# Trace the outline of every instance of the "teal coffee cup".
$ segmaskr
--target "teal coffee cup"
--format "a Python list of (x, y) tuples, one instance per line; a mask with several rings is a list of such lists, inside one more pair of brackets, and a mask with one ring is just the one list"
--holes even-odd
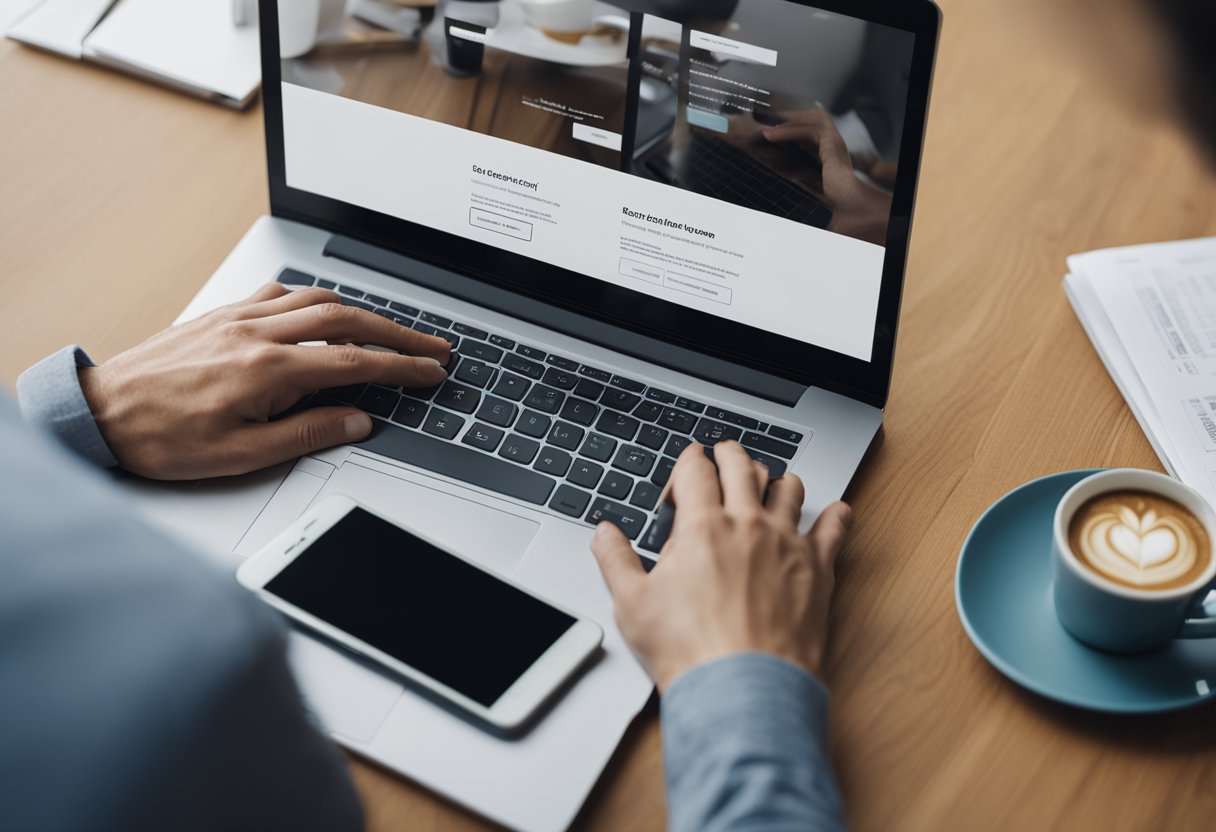
[[(1216, 580), (1216, 515), (1201, 494), (1168, 476), (1138, 469), (1115, 469), (1088, 476), (1066, 492), (1055, 510), (1053, 536), (1053, 591), (1055, 610), (1063, 627), (1076, 639), (1100, 650), (1117, 653), (1140, 653), (1162, 648), (1177, 638), (1216, 638), (1216, 614), (1203, 606)], [(1185, 509), (1190, 517), (1169, 508), (1169, 500)], [(1195, 534), (1195, 519), (1207, 536)], [(1106, 494), (1099, 505), (1089, 502)]]

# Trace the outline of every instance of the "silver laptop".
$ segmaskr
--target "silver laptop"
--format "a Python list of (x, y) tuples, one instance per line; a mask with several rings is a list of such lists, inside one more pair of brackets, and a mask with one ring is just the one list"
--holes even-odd
[[(658, 555), (650, 532), (657, 497), (682, 447), (736, 438), (776, 474), (792, 471), (807, 483), (805, 522), (843, 493), (881, 425), (888, 388), (938, 23), (937, 9), (927, 0), (894, 3), (833, 0), (643, 0), (617, 3), (444, 2), (399, 32), (376, 30), (352, 17), (319, 24), (318, 46), (292, 58), (279, 54), (280, 22), (299, 40), (300, 20), (279, 20), (275, 2), (260, 4), (271, 216), (259, 220), (181, 316), (183, 321), (248, 295), (263, 282), (332, 288), (347, 302), (452, 342), (455, 357), (448, 382), (428, 391), (360, 385), (317, 392), (299, 405), (355, 404), (375, 417), (370, 439), (235, 481), (167, 486), (128, 480), (131, 495), (155, 518), (230, 568), (326, 494), (345, 493), (600, 623), (607, 633), (603, 658), (519, 741), (493, 738), (305, 635), (293, 636), (293, 664), (316, 717), (340, 743), (500, 823), (522, 830), (567, 828), (652, 688), (613, 625), (610, 599), (588, 549), (593, 524), (607, 518), (633, 538), (648, 568)], [(824, 136), (851, 155), (821, 163), (814, 139)]]

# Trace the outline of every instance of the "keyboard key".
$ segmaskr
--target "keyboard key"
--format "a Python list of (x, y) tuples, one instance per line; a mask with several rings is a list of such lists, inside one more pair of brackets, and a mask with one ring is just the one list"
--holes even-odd
[(593, 380), (584, 378), (579, 381), (574, 390), (574, 395), (593, 401), (597, 401), (605, 389), (603, 385)]
[[(372, 434), (358, 445), (370, 451), (497, 493), (535, 505), (546, 505), (556, 486), (556, 481), (552, 478), (464, 446), (439, 440), (423, 433), (416, 432), (383, 422), (374, 422)], [(453, 419), (459, 418), (447, 413), (445, 418)]]
[(492, 333), (489, 337), (489, 342), (506, 350), (511, 350), (515, 349), (515, 342), (504, 337)]
[(465, 420), (460, 416), (432, 407), (424, 420), (422, 429), (426, 432), (444, 439), (453, 439), (465, 424)]
[(786, 473), (787, 467), (786, 462), (782, 460), (751, 448), (744, 448), (752, 459), (768, 467), (770, 479), (777, 479), (781, 477)]
[(691, 440), (685, 437), (673, 433), (668, 440), (663, 452), (672, 457), (678, 457), (688, 445), (692, 444)]
[(534, 466), (535, 470), (563, 478), (569, 470), (573, 461), (572, 457), (564, 451), (546, 445), (540, 452)]
[(707, 417), (727, 422), (731, 424), (754, 430), (759, 426), (758, 420), (729, 411), (712, 407), (707, 409), (705, 413)]
[(362, 309), (371, 312), (375, 311), (375, 307), (372, 305), (363, 301), (348, 297), (344, 297), (340, 299), (341, 305)]
[(468, 360), (460, 362), (459, 368), (455, 374), (455, 379), (484, 389), (493, 380), (496, 370), (489, 365), (479, 361)]
[(643, 478), (648, 475), (654, 466), (657, 459), (656, 455), (644, 449), (634, 446), (622, 446), (618, 451), (612, 463), (613, 467)]
[(560, 513), (577, 518), (582, 517), (591, 499), (591, 494), (564, 484), (559, 486), (553, 498), (549, 503), (549, 507)]
[(516, 346), (516, 352), (524, 357), (539, 361), (544, 361), (548, 353), (533, 347), (521, 344)]
[(481, 393), (475, 389), (454, 382), (448, 381), (443, 384), (434, 398), (434, 404), (465, 414), (471, 414), (476, 410), (481, 398)]
[(775, 426), (770, 426), (767, 432), (771, 435), (779, 439), (796, 444), (800, 444), (804, 438), (803, 434), (795, 431)]
[(441, 388), (442, 384), (424, 388), (402, 388), (406, 394), (414, 398), (424, 401), (431, 401)]
[(634, 394), (618, 390), (608, 389), (601, 395), (600, 402), (604, 406), (625, 412), (629, 412), (641, 401), (640, 397)]
[(348, 297), (357, 298), (363, 298), (365, 294), (361, 291), (348, 286), (342, 285), (338, 285), (336, 288), (339, 293)]
[(514, 429), (527, 436), (537, 438), (545, 436), (549, 430), (552, 421), (549, 416), (530, 410), (525, 410)]
[(648, 402), (643, 402), (636, 407), (632, 412), (635, 417), (644, 422), (651, 423), (657, 421), (663, 410), (656, 404)]
[(420, 310), (409, 305), (394, 301), (390, 301), (387, 306), (392, 310), (405, 316), (416, 317), (420, 314)]
[(367, 386), (366, 384), (356, 384), (323, 390), (322, 389), (321, 394), (338, 402), (349, 404), (354, 404), (360, 397)]
[(570, 359), (554, 355), (549, 355), (546, 360), (548, 364), (571, 373), (575, 373), (579, 370), (580, 364)]
[(689, 433), (694, 429), (697, 419), (691, 415), (682, 411), (669, 408), (664, 408), (658, 422), (661, 426), (678, 433)]
[(656, 517), (638, 543), (638, 549), (658, 554), (669, 538), (674, 524), (674, 509), (670, 504), (660, 507)]
[(539, 384), (535, 384), (524, 402), (526, 406), (545, 413), (552, 414), (558, 413), (567, 395), (558, 390)]
[(704, 412), (706, 406), (699, 402), (681, 397), (677, 397), (675, 405), (679, 408), (699, 414)]
[(406, 397), (402, 397), (395, 411), (391, 417), (393, 421), (410, 428), (418, 428), (422, 423), (428, 407), (427, 403)]
[(562, 418), (587, 426), (591, 425), (599, 411), (599, 407), (589, 402), (573, 398), (568, 398), (561, 411)]
[(589, 378), (606, 384), (611, 382), (612, 374), (606, 371), (595, 368), (585, 365), (579, 368), (579, 373)]
[(497, 449), (505, 435), (503, 430), (479, 423), (475, 423), (463, 437), (462, 443), (491, 453)]
[(372, 311), (376, 314), (380, 316), (390, 320), (394, 320), (398, 317), (391, 312), (386, 309), (381, 308), (377, 308)]
[(675, 404), (677, 398), (674, 394), (661, 390), (652, 387), (647, 390), (645, 396), (647, 398), (667, 405)]
[(662, 489), (655, 485), (644, 480), (640, 480), (636, 484), (630, 498), (631, 504), (646, 511), (650, 511), (654, 509), (656, 505)]
[(313, 286), (315, 282), (314, 276), (292, 268), (284, 268), (279, 274), (276, 280), (279, 284), (290, 286)]
[(364, 299), (368, 302), (381, 307), (387, 306), (388, 302), (387, 298), (371, 294), (365, 294)]
[(502, 457), (524, 465), (530, 465), (536, 457), (540, 447), (540, 443), (532, 439), (518, 435), (513, 434), (505, 440), (498, 455)]
[(741, 432), (738, 428), (720, 423), (707, 418), (702, 418), (698, 423), (693, 435), (696, 440), (704, 445), (711, 446), (718, 442), (731, 439), (736, 440), (741, 437)]
[(436, 314), (428, 312), (420, 312), (418, 316), (421, 321), (442, 328), (449, 328), (453, 323), (451, 320)]
[(597, 498), (593, 503), (585, 519), (589, 523), (595, 525), (605, 521), (610, 522), (617, 526), (629, 540), (635, 540), (640, 535), (647, 516), (637, 509), (619, 504), (607, 499)]
[(502, 358), (504, 354), (502, 349), (480, 341), (467, 339), (463, 341), (461, 348), (461, 353), (471, 358), (478, 359), (493, 364), (498, 363)]
[[(543, 379), (544, 383), (563, 390), (573, 390), (577, 384), (579, 380), (574, 374), (555, 367), (551, 367), (546, 370)], [(550, 355), (550, 360), (554, 357)]]
[(754, 432), (745, 432), (740, 442), (746, 447), (756, 449), (767, 454), (779, 456), (787, 460), (792, 459), (798, 449), (794, 446)]
[(556, 446), (572, 451), (577, 449), (582, 441), (585, 434), (583, 429), (567, 422), (559, 421), (554, 424), (547, 440)]
[(435, 334), (449, 343), (451, 350), (455, 351), (458, 349), (461, 342), (459, 336), (446, 331), (436, 331)]
[(494, 394), (513, 401), (522, 401), (531, 385), (530, 381), (520, 376), (504, 372), (493, 389)]
[(614, 375), (613, 375), (610, 383), (614, 386), (632, 393), (640, 394), (646, 389), (646, 385), (640, 382)]
[(651, 425), (643, 425), (636, 440), (641, 445), (656, 451), (662, 449), (667, 441), (669, 436), (669, 432), (659, 427)]
[(486, 396), (477, 414), (477, 418), (499, 427), (511, 427), (519, 412), (518, 406), (508, 401), (491, 396)]
[(412, 319), (398, 315), (393, 315), (391, 319), (399, 325), (408, 328), (413, 328), (417, 322)]
[(329, 290), (336, 290), (337, 284), (333, 281), (325, 279), (317, 279), (317, 287)]
[(590, 433), (579, 450), (580, 455), (586, 456), (601, 462), (607, 462), (611, 459), (617, 444), (616, 440), (594, 433)]
[(485, 331), (460, 322), (455, 322), (450, 326), (453, 331), (461, 335), (479, 339), (485, 341), (488, 337), (488, 333)]
[(616, 499), (625, 499), (633, 489), (634, 483), (633, 479), (618, 471), (610, 470), (605, 476), (598, 490), (599, 494)]
[(420, 322), (416, 322), (412, 328), (416, 331), (428, 335), (435, 336), (439, 336), (440, 330), (428, 324)]
[(665, 456), (659, 460), (650, 478), (650, 481), (661, 488), (665, 486), (670, 478), (671, 472), (675, 464), (675, 459)]
[(528, 377), (535, 380), (539, 380), (544, 374), (544, 366), (515, 354), (505, 355), (501, 362), (501, 364), (504, 368)]
[(589, 488), (595, 488), (604, 472), (604, 467), (585, 459), (578, 458), (573, 461), (572, 466), (567, 479), (573, 484)]
[(392, 415), (396, 408), (401, 396), (395, 391), (373, 385), (369, 385), (356, 402), (356, 406), (367, 413), (386, 418)]
[(604, 411), (596, 424), (596, 429), (606, 434), (631, 442), (640, 427), (640, 422), (632, 417), (615, 411)]

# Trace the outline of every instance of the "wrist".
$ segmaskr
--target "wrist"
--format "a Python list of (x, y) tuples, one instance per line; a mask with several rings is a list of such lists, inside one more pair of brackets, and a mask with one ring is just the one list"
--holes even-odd
[(710, 665), (744, 656), (762, 657), (779, 660), (800, 669), (822, 683), (822, 650), (817, 649), (813, 651), (813, 655), (804, 655), (795, 651), (747, 646), (740, 646), (713, 651), (708, 651), (696, 657), (674, 662), (656, 664), (652, 672), (660, 696), (664, 695), (678, 680), (688, 674)]

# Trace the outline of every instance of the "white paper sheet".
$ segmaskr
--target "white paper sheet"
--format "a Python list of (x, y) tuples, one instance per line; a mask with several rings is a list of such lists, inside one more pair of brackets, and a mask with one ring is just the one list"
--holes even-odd
[(44, 0), (0, 0), (0, 34), (6, 33), (11, 26), (37, 6)]
[(7, 32), (8, 37), (76, 59), (82, 58), (82, 42), (116, 0), (44, 0), (38, 7), (23, 15)]
[(1216, 505), (1216, 237), (1198, 240), (1099, 251), (1070, 258), (1069, 264), (1074, 275), (1066, 285), (1082, 320), (1116, 380), (1169, 470)]

